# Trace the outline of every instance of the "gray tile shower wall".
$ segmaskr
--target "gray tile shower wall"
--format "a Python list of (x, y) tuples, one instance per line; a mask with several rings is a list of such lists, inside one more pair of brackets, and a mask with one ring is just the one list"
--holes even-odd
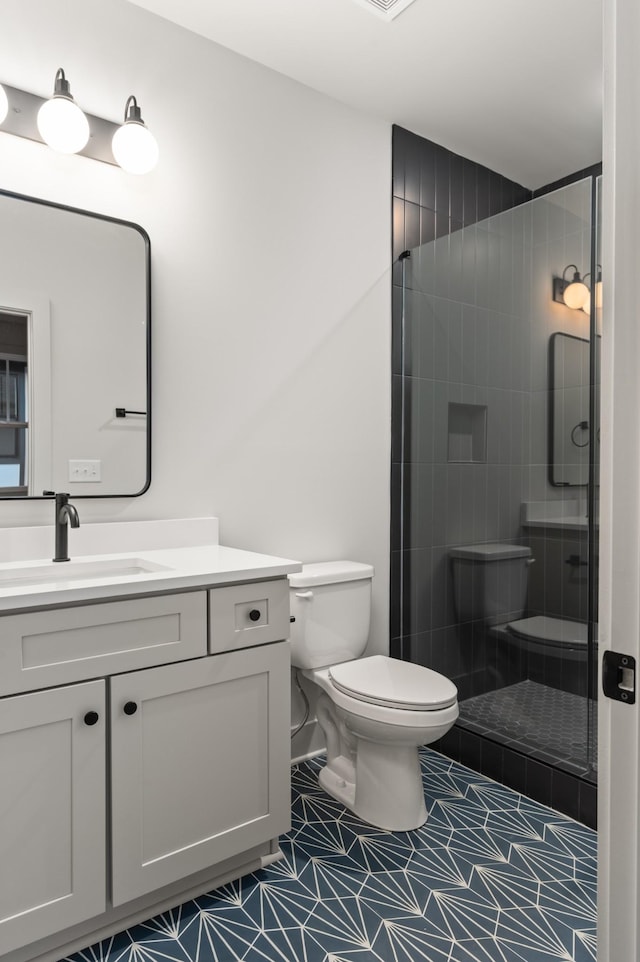
[[(515, 250), (511, 232), (502, 232), (492, 218), (530, 199), (528, 189), (399, 127), (393, 127), (393, 200), (394, 228), (392, 527), (391, 653), (443, 671), (457, 682), (463, 698), (501, 683), (487, 648), (497, 645), (475, 626), (458, 626), (453, 601), (449, 553), (451, 545), (490, 540), (512, 540), (518, 537), (524, 460), (524, 421), (529, 419), (528, 344), (512, 337), (517, 286), (522, 289), (524, 274), (524, 236), (531, 226), (523, 214), (520, 221), (521, 245)], [(402, 265), (397, 259), (403, 250), (414, 248), (413, 258), (406, 261), (406, 321), (402, 346)], [(464, 435), (465, 416), (470, 427)]]

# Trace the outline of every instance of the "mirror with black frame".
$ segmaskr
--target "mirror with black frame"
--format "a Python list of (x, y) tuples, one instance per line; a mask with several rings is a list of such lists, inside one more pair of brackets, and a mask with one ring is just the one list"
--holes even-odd
[(550, 450), (550, 482), (557, 486), (587, 486), (589, 479), (589, 468), (591, 436), (590, 418), (590, 340), (563, 333), (555, 333), (550, 340), (550, 416), (551, 437)]
[(69, 491), (74, 498), (138, 496), (149, 487), (151, 466), (150, 405), (150, 254), (148, 234), (135, 224), (2, 191), (0, 195), (0, 499), (42, 497), (56, 491)]

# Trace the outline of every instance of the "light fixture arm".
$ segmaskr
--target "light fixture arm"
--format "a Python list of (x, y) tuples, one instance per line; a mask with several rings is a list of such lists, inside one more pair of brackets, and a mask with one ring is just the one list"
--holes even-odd
[(124, 113), (124, 123), (137, 123), (144, 126), (144, 122), (141, 116), (141, 111), (137, 103), (136, 97), (132, 94), (126, 101)]
[[(570, 264), (565, 267), (562, 277), (563, 282), (567, 283), (580, 283), (582, 279), (581, 279), (578, 267), (574, 264)], [(566, 276), (566, 272), (572, 267), (575, 273), (571, 282), (567, 281)]]
[(73, 100), (70, 90), (70, 85), (65, 76), (63, 68), (59, 68), (55, 75), (53, 97), (62, 97), (66, 99)]

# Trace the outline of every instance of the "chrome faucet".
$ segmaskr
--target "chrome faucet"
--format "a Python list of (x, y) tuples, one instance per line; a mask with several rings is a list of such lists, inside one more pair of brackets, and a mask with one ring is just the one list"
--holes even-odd
[(73, 505), (69, 503), (69, 493), (56, 493), (55, 498), (55, 556), (52, 560), (55, 562), (62, 562), (69, 561), (68, 550), (68, 525), (74, 528), (80, 527), (80, 522), (77, 510)]

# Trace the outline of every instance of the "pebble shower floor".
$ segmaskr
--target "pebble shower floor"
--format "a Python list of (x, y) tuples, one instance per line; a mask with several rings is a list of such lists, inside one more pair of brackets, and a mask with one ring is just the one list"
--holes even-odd
[(596, 962), (596, 835), (592, 830), (425, 748), (420, 752), (429, 819), (420, 830), (391, 834), (364, 824), (318, 788), (317, 777), (323, 758), (303, 763), (292, 770), (292, 831), (282, 839), (283, 859), (267, 868), (209, 893), (70, 957), (74, 962), (343, 962)]

